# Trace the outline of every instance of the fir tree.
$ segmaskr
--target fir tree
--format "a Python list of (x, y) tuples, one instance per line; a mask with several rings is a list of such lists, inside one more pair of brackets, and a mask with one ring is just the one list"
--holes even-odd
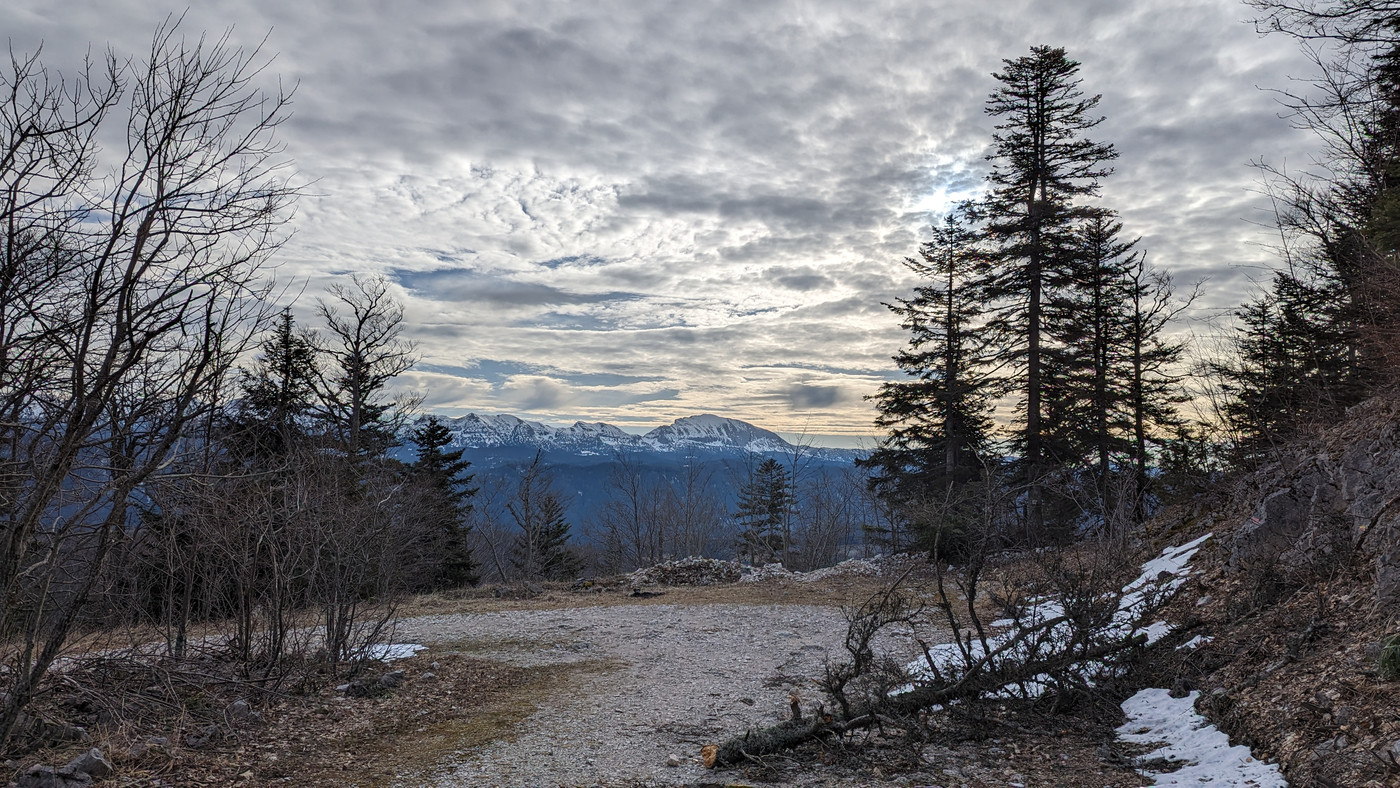
[(244, 452), (257, 456), (282, 456), (306, 439), (315, 399), (315, 386), (318, 378), (317, 353), (312, 337), (296, 329), (291, 311), (288, 307), (282, 313), (271, 334), (261, 345), (261, 353), (253, 367), (240, 373), (240, 385), (243, 395), (235, 409), (229, 432), (233, 444)]
[(524, 579), (565, 579), (577, 576), (583, 566), (569, 544), (570, 526), (565, 517), (563, 504), (542, 461), (542, 454), (537, 452), (530, 465), (523, 470), (513, 499), (506, 507), (518, 530), (510, 558), (512, 564)]
[(1198, 459), (1203, 469), (1206, 458), (1200, 449), (1201, 440), (1192, 433), (1180, 416), (1179, 406), (1189, 399), (1183, 390), (1181, 364), (1187, 349), (1186, 343), (1166, 336), (1166, 327), (1191, 306), (1199, 293), (1199, 288), (1178, 300), (1170, 276), (1148, 266), (1145, 255), (1139, 253), (1125, 273), (1126, 303), (1124, 340), (1127, 420), (1130, 426), (1129, 460), (1133, 471), (1132, 512), (1135, 523), (1147, 517), (1146, 502), (1153, 491), (1151, 485), (1149, 442), (1161, 444), (1180, 473), (1185, 473)]
[(999, 120), (994, 137), (989, 192), (979, 207), (985, 221), (983, 232), (993, 246), (998, 266), (988, 292), (1006, 306), (999, 317), (1004, 337), (1017, 339), (1004, 351), (1025, 373), (1018, 381), (1024, 396), (1020, 436), (1022, 476), (1028, 486), (1025, 516), (1030, 537), (1039, 538), (1044, 528), (1042, 478), (1049, 470), (1045, 416), (1046, 352), (1048, 341), (1046, 302), (1053, 276), (1064, 268), (1073, 245), (1073, 226), (1085, 213), (1073, 200), (1097, 193), (1099, 179), (1112, 172), (1106, 164), (1117, 156), (1112, 147), (1081, 137), (1103, 119), (1092, 115), (1100, 96), (1085, 97), (1079, 87), (1078, 62), (1068, 58), (1063, 49), (1037, 45), (1028, 56), (1006, 61), (1004, 71), (993, 75), (1002, 85), (987, 99), (986, 112)]
[[(1060, 270), (1055, 271), (1046, 310), (1048, 331), (1055, 341), (1046, 349), (1047, 366), (1056, 370), (1050, 377), (1057, 385), (1047, 389), (1046, 428), (1050, 461), (1066, 468), (1066, 496), (1079, 501), (1078, 509), (1090, 500), (1097, 516), (1107, 518), (1114, 509), (1112, 472), (1118, 458), (1127, 454), (1125, 342), (1128, 329), (1129, 272), (1141, 256), (1133, 250), (1138, 240), (1120, 240), (1122, 225), (1108, 210), (1090, 210), (1073, 230), (1073, 243)], [(1093, 488), (1090, 495), (1079, 495), (1076, 473)]]
[(782, 529), (794, 505), (789, 487), (790, 477), (786, 468), (774, 458), (766, 458), (750, 471), (749, 477), (741, 487), (735, 516), (740, 525), (740, 547), (748, 556), (751, 563), (755, 563), (761, 558), (765, 560), (781, 552), (783, 545)]

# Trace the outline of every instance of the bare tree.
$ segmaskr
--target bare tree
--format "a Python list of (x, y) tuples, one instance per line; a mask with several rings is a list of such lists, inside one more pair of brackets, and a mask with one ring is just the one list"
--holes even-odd
[[(182, 429), (203, 414), (247, 338), (266, 316), (261, 264), (278, 247), (295, 193), (274, 132), (287, 115), (288, 93), (267, 94), (256, 85), (265, 57), (231, 46), (226, 39), (184, 41), (173, 23), (157, 29), (147, 58), (125, 61), (110, 53), (69, 80), (47, 70), (36, 56), (13, 59), (0, 80), (0, 454), (4, 493), (0, 503), (0, 657), (8, 669), (0, 680), (0, 746), (6, 739), (81, 614), (110, 551), (129, 523), (133, 496), (181, 450)], [(125, 124), (125, 148), (100, 156), (96, 142), (113, 124)]]
[(668, 530), (669, 519), (665, 515), (667, 499), (665, 488), (654, 478), (647, 478), (643, 467), (634, 455), (619, 451), (614, 455), (614, 462), (606, 483), (609, 495), (597, 515), (597, 528), (603, 541), (603, 561), (608, 570), (623, 571), (661, 563), (672, 537)]
[(673, 553), (678, 556), (699, 556), (714, 557), (717, 553), (728, 550), (733, 541), (733, 535), (726, 531), (723, 506), (714, 491), (713, 482), (714, 469), (693, 453), (685, 455), (680, 474), (672, 480), (667, 491), (662, 515), (668, 522), (666, 529), (672, 536)]
[(317, 312), (323, 321), (326, 336), (321, 349), (332, 367), (321, 382), (319, 393), (324, 418), (338, 446), (354, 459), (377, 456), (394, 444), (403, 418), (418, 404), (411, 397), (387, 398), (383, 390), (388, 382), (417, 363), (413, 343), (401, 337), (404, 315), (402, 305), (393, 297), (387, 279), (382, 276), (359, 277), (352, 276), (352, 286), (332, 285), (329, 289), (332, 298), (317, 300)]

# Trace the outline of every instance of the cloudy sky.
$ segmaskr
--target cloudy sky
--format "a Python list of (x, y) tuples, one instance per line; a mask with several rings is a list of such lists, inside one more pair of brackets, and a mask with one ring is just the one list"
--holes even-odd
[[(301, 294), (295, 308), (309, 320), (315, 296), (352, 273), (383, 273), (405, 303), (422, 360), (406, 380), (439, 413), (509, 412), (554, 423), (601, 419), (634, 430), (703, 411), (735, 416), (780, 431), (826, 436), (868, 436), (873, 412), (863, 398), (889, 377), (902, 334), (882, 303), (906, 293), (913, 283), (901, 266), (942, 208), (980, 189), (992, 124), (981, 109), (1001, 63), (1040, 43), (1063, 46), (1081, 63), (1085, 91), (1103, 94), (1097, 139), (1115, 143), (1121, 156), (1103, 191), (1156, 262), (1183, 283), (1209, 276), (1199, 317), (1236, 305), (1247, 292), (1249, 272), (1269, 263), (1267, 219), (1251, 159), (1305, 166), (1313, 142), (1285, 122), (1268, 92), (1309, 71), (1291, 41), (1256, 36), (1244, 6), (1233, 0), (1024, 0), (864, 0), (860, 2), (737, 0), (460, 1), (221, 0), (191, 7), (181, 29), (189, 36), (232, 29), (232, 40), (276, 54), (267, 76), (297, 84), (293, 117), (281, 135), (308, 187), (277, 274)], [(186, 8), (147, 0), (9, 0), (0, 6), (0, 27), (17, 53), (42, 45), (46, 65), (72, 71), (89, 47), (139, 55), (159, 21)]]

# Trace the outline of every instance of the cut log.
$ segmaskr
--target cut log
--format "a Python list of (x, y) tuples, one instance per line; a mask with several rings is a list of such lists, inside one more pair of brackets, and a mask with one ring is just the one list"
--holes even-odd
[(785, 750), (828, 733), (837, 733), (831, 729), (832, 723), (815, 716), (801, 720), (789, 720), (771, 727), (747, 731), (744, 735), (732, 738), (722, 745), (708, 745), (702, 749), (702, 761), (705, 768), (733, 765), (747, 761), (752, 756), (759, 756)]

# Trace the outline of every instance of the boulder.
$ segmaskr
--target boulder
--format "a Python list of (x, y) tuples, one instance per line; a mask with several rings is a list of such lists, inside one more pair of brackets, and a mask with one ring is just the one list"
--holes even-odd
[(97, 779), (102, 779), (112, 775), (115, 771), (112, 763), (99, 748), (92, 748), (76, 758), (68, 764), (66, 768), (73, 769)]
[(75, 788), (91, 785), (94, 780), (91, 776), (83, 772), (78, 771), (70, 766), (58, 767), (43, 765), (35, 765), (20, 776), (16, 782), (17, 788)]
[(230, 720), (237, 721), (246, 721), (251, 717), (252, 711), (249, 703), (243, 699), (237, 699), (228, 708), (228, 716)]

